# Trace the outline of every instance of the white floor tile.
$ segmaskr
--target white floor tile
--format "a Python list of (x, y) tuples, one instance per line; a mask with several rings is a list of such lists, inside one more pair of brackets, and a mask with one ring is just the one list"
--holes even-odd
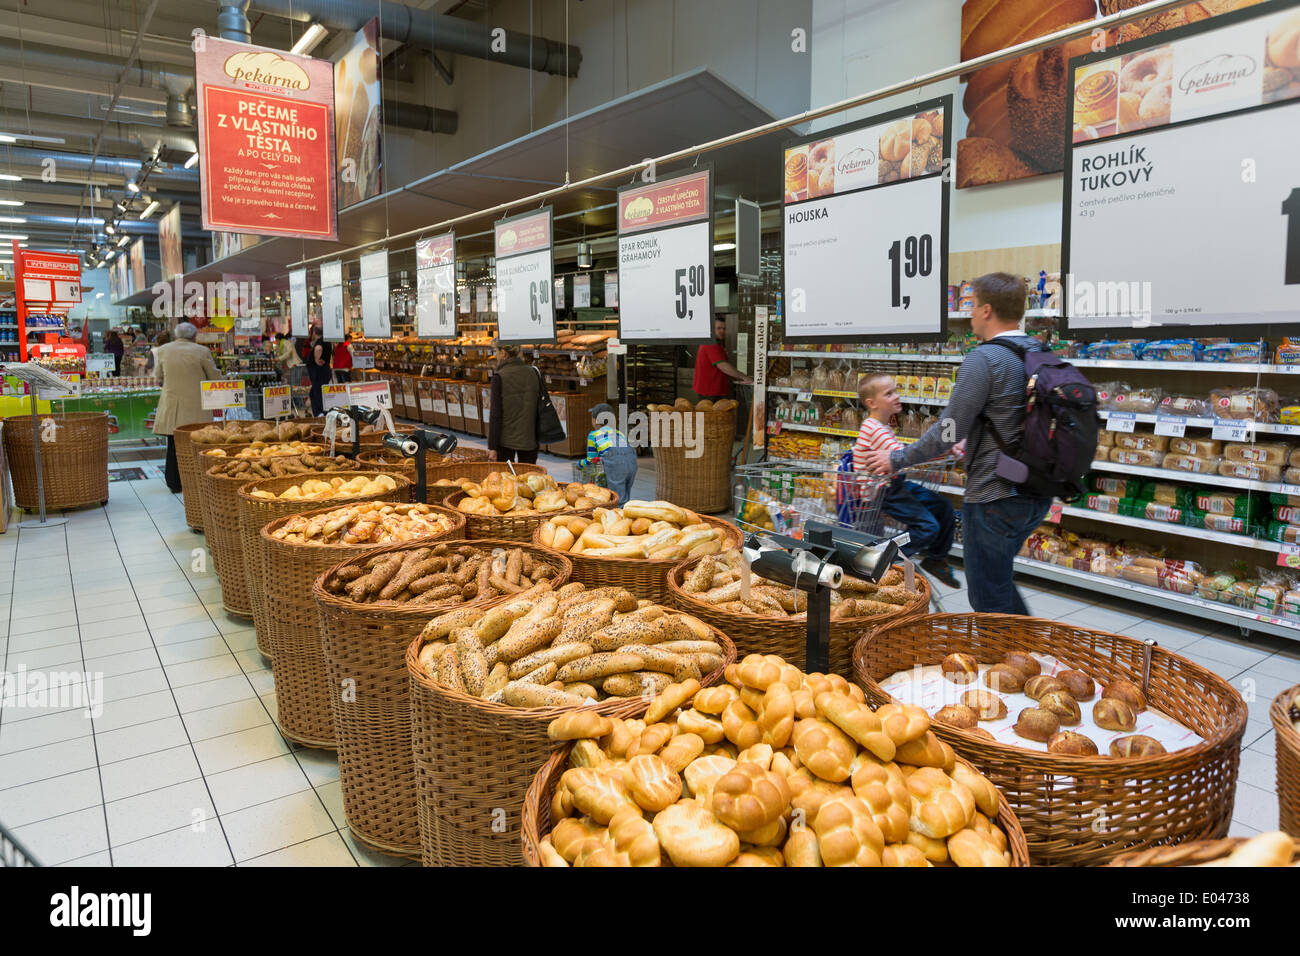
[(1249, 838), (1258, 835), (1261, 831), (1249, 826), (1234, 819), (1229, 826), (1228, 837), (1244, 837)]
[(1266, 791), (1275, 791), (1277, 778), (1276, 758), (1253, 750), (1242, 750), (1239, 768), (1239, 780)]
[(145, 611), (145, 617), (151, 632), (197, 622), (210, 622), (208, 612), (196, 598), (191, 602), (179, 608), (159, 611)]
[(1243, 670), (1257, 666), (1271, 656), (1272, 651), (1253, 647), (1242, 641), (1213, 636), (1209, 636), (1185, 647), (1181, 650), (1204, 657), (1239, 666)]
[(159, 667), (158, 654), (152, 647), (113, 655), (89, 658), (84, 661), (87, 672), (101, 674), (106, 679), (115, 676), (133, 673)]
[(358, 865), (340, 834), (333, 832), (244, 862), (238, 865), (246, 867), (316, 866), (321, 867), (354, 867)]
[(231, 650), (220, 636), (195, 639), (191, 641), (161, 646), (157, 649), (164, 666), (169, 667), (173, 665), (223, 657), (230, 654)]
[[(29, 720), (12, 722), (7, 719), (0, 723), (0, 755), (23, 751), (29, 751), (62, 741), (91, 736), (93, 731), (92, 721), (83, 711), (69, 710), (45, 715)], [(30, 753), (30, 759), (39, 759), (39, 751)]]
[(155, 721), (177, 714), (176, 704), (170, 691), (162, 691), (122, 700), (105, 702), (102, 716), (95, 719), (96, 733), (104, 732)]
[(1239, 782), (1233, 812), (1233, 819), (1262, 831), (1277, 830), (1279, 821), (1278, 800), (1276, 793), (1272, 790), (1266, 790), (1244, 782)]
[(219, 813), (224, 817), (238, 810), (310, 789), (312, 784), (292, 754), (285, 754), (215, 774), (207, 774), (206, 779), (213, 801)]
[(295, 756), (313, 785), (319, 787), (331, 782), (339, 780), (339, 772), (338, 757), (335, 752), (313, 748), (300, 747), (295, 752)]
[[(1276, 760), (1276, 748), (1277, 742), (1275, 730), (1271, 727), (1268, 732), (1258, 736), (1255, 740), (1248, 745), (1248, 750), (1266, 755), (1271, 759)], [(0, 748), (3, 748), (3, 732), (0, 730)]]
[(166, 787), (107, 803), (106, 807), (111, 843), (116, 846), (181, 828), (188, 828), (201, 820), (209, 827), (214, 827), (216, 822), (212, 804), (202, 779)]
[[(28, 749), (0, 756), (0, 792), (50, 778), (61, 778), (65, 775), (96, 767), (96, 755), (93, 737), (85, 733), (63, 741), (47, 744), (37, 749)], [(30, 721), (14, 725), (21, 727), (23, 723), (34, 723)], [(0, 821), (5, 817), (0, 813)]]
[(110, 852), (105, 850), (58, 864), (58, 866), (79, 868), (88, 867), (111, 867), (113, 864)]
[(15, 616), (10, 620), (9, 630), (10, 636), (51, 631), (77, 625), (78, 621), (76, 611), (71, 609), (65, 610), (54, 610), (56, 608), (65, 606), (60, 603), (47, 607), (44, 612), (22, 617)]
[(191, 746), (184, 744), (179, 746), (112, 763), (104, 764), (101, 768), (103, 790), (107, 803), (200, 778), (201, 774)]
[[(78, 602), (78, 622), (85, 637), (88, 632), (88, 628), (93, 625), (103, 623), (111, 623), (123, 620), (138, 622), (134, 629), (143, 629), (143, 617), (133, 596), (129, 592), (119, 600), (88, 601), (85, 604)], [(99, 636), (112, 636), (106, 633)]]
[(1189, 653), (1184, 649), (1179, 649), (1175, 652), (1219, 675), (1229, 682), (1240, 692), (1241, 689), (1236, 678), (1244, 671), (1239, 665), (1226, 663), (1202, 656), (1198, 654)]
[(231, 650), (239, 652), (257, 648), (256, 632), (251, 628), (233, 631), (223, 631), (222, 637)]
[(270, 669), (263, 668), (261, 669), (247, 672), (246, 677), (258, 695), (274, 692), (275, 687), (273, 674)]
[(148, 632), (141, 629), (117, 635), (88, 639), (83, 636), (81, 646), (87, 659), (111, 656), (137, 650), (153, 650), (153, 643)]
[(0, 819), (4, 820), (7, 828), (11, 829), (88, 808), (101, 806), (103, 802), (100, 787), (98, 770), (93, 767), (5, 789), (0, 791)]
[(210, 657), (192, 661), (173, 664), (166, 667), (167, 676), (172, 686), (177, 688), (238, 675), (242, 673), (238, 660), (227, 650), (224, 655)]
[(183, 745), (189, 741), (180, 717), (172, 716), (166, 718), (107, 732), (96, 732), (96, 743), (101, 763), (105, 764), (153, 753)]
[(1128, 631), (1126, 635), (1139, 640), (1153, 639), (1162, 647), (1179, 652), (1188, 645), (1204, 638), (1207, 627), (1203, 626), (1195, 630), (1189, 630), (1175, 619), (1167, 616), (1163, 618), (1153, 618), (1140, 622)]
[(1078, 609), (1061, 617), (1062, 621), (1073, 626), (1090, 628), (1118, 634), (1126, 635), (1143, 620), (1143, 616), (1116, 610), (1099, 604)]
[(365, 867), (401, 867), (407, 865), (408, 860), (383, 854), (372, 850), (359, 843), (346, 827), (341, 832), (342, 837), (360, 866)]
[(80, 638), (76, 625), (60, 627), (50, 630), (42, 630), (15, 635), (11, 634), (9, 638), (9, 647), (11, 651), (27, 651), (78, 643)]
[(203, 620), (184, 623), (162, 627), (150, 625), (150, 633), (155, 643), (160, 646), (185, 642), (202, 638), (217, 636), (219, 632), (216, 626), (205, 616)]
[(119, 701), (162, 692), (169, 689), (164, 671), (157, 665), (156, 658), (153, 663), (138, 671), (105, 678), (103, 682), (103, 698), (105, 702)]
[(341, 782), (337, 780), (328, 783), (316, 786), (315, 790), (326, 807), (337, 829), (345, 830), (347, 826), (346, 816), (341, 791)]
[(230, 770), (261, 762), (290, 753), (290, 747), (273, 725), (268, 723), (260, 726), (195, 742), (194, 749), (203, 772), (209, 777)]
[(335, 827), (314, 791), (309, 789), (304, 791), (244, 809), (222, 817), (222, 824), (238, 863), (335, 831)]
[(260, 700), (253, 698), (202, 710), (185, 713), (182, 718), (192, 740), (196, 742), (273, 723), (271, 715)]
[(212, 680), (173, 689), (178, 706), (183, 714), (257, 697), (246, 676), (241, 673), (235, 676)]
[(10, 648), (7, 653), (5, 664), (6, 669), (12, 672), (25, 667), (28, 671), (48, 669), (64, 670), (72, 668), (80, 669), (82, 662), (82, 646), (74, 643), (21, 651)]
[(234, 861), (219, 820), (209, 817), (198, 825), (190, 825), (121, 845), (115, 845), (112, 852), (115, 866), (190, 867), (228, 866)]
[(97, 803), (92, 807), (51, 818), (26, 826), (14, 827), (13, 832), (43, 866), (53, 866), (108, 849), (108, 843), (103, 807)]

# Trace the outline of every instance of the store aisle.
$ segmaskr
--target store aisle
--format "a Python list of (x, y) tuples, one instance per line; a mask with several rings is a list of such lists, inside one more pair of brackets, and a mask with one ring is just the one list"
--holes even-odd
[[(4, 671), (74, 671), (102, 675), (103, 711), (90, 720), (79, 706), (56, 709), (22, 706), (0, 710), (0, 819), (46, 865), (403, 865), (357, 846), (344, 826), (336, 760), (332, 754), (291, 745), (275, 730), (273, 682), (247, 622), (224, 615), (218, 582), (206, 562), (202, 538), (186, 529), (181, 499), (168, 493), (153, 462), (140, 460), (146, 479), (113, 483), (108, 508), (70, 513), (66, 527), (0, 534), (0, 657)], [(1027, 599), (1034, 613), (1152, 638), (1204, 664), (1254, 694), (1242, 762), (1233, 834), (1275, 829), (1274, 742), (1266, 712), (1273, 695), (1300, 680), (1300, 645), (1272, 639), (1247, 644), (1220, 626), (1138, 605), (1096, 604), (1096, 594), (1024, 581)], [(634, 493), (653, 498), (653, 459), (642, 459)], [(946, 611), (969, 610), (964, 591), (941, 588)], [(541, 460), (562, 480), (571, 476), (571, 461), (544, 455)]]

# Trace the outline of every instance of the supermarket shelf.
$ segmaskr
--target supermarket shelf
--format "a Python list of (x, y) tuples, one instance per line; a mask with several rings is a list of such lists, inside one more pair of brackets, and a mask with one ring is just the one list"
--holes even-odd
[[(1272, 434), (1300, 436), (1300, 425), (1293, 424), (1253, 423), (1253, 430), (1260, 434)], [(1187, 417), (1181, 419), (1187, 427), (1212, 428), (1218, 423), (1213, 418)], [(1139, 423), (1152, 424), (1156, 423), (1158, 416), (1150, 413), (1134, 413), (1134, 420)], [(1099, 416), (1103, 419), (1108, 419), (1112, 413), (1108, 411), (1099, 411)], [(1165, 416), (1172, 418), (1181, 416)]]
[(1277, 542), (1242, 535), (1213, 531), (1208, 529), (1121, 515), (1116, 515), (1068, 505), (1061, 508), (1062, 514), (1108, 523), (1119, 524), (1131, 528), (1136, 528), (1212, 541), (1270, 552), (1279, 553), (1290, 546)]
[[(1203, 618), (1235, 625), (1245, 629), (1300, 640), (1300, 623), (1217, 602), (1207, 601), (1198, 597), (1150, 587), (1133, 582), (1049, 564), (1029, 558), (1015, 557), (1014, 562), (1017, 569), (1027, 574), (1069, 584), (1109, 595), (1149, 604), (1161, 610), (1172, 608), (1194, 613)], [(953, 553), (961, 557), (962, 545), (954, 545)]]
[(1106, 461), (1093, 461), (1092, 470), (1114, 472), (1152, 478), (1200, 484), (1207, 486), (1238, 488), (1266, 492), (1274, 492), (1292, 495), (1300, 495), (1300, 485), (1268, 482), (1215, 475), (1199, 475), (1194, 473), (1141, 466), (1124, 465)]
[(964, 355), (924, 355), (880, 352), (836, 352), (793, 350), (769, 350), (768, 357), (845, 358), (863, 360), (950, 363), (959, 364), (964, 360)]
[[(840, 437), (856, 438), (859, 434), (858, 430), (837, 429), (833, 428), (786, 422), (781, 422), (782, 431), (788, 430), (809, 432)], [(897, 440), (904, 444), (909, 444), (915, 441), (915, 437), (896, 436)]]
[(1197, 371), (1222, 373), (1300, 375), (1300, 365), (1294, 364), (1288, 365), (1245, 363), (1193, 362), (1166, 362), (1135, 360), (1112, 360), (1077, 358), (1070, 358), (1070, 363), (1078, 367), (1084, 367), (1118, 369), (1136, 369), (1162, 371)]
[[(781, 394), (792, 394), (809, 393), (814, 396), (856, 400), (858, 396), (856, 392), (811, 389), (802, 389), (793, 387), (773, 386), (768, 386), (766, 391)], [(904, 404), (923, 405), (930, 405), (934, 406), (946, 403), (947, 399), (899, 397)]]

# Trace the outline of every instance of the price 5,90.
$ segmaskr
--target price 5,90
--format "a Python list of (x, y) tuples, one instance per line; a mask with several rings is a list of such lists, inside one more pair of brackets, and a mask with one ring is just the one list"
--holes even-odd
[(693, 310), (688, 310), (688, 289), (690, 297), (699, 297), (705, 295), (706, 287), (706, 278), (705, 266), (701, 264), (675, 270), (675, 292), (676, 296), (675, 311), (678, 319), (693, 318)]
[(910, 305), (910, 296), (901, 295), (901, 280), (904, 274), (909, 278), (931, 275), (933, 265), (933, 238), (929, 233), (918, 236), (910, 236), (903, 240), (895, 240), (889, 248), (888, 255), (891, 265), (891, 307), (907, 309)]

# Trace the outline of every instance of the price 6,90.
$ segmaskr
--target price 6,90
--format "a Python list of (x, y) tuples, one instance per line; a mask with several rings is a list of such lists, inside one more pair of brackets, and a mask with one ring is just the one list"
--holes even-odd
[(891, 265), (891, 307), (908, 309), (911, 296), (901, 296), (901, 279), (904, 273), (908, 278), (931, 275), (933, 265), (933, 238), (929, 233), (918, 236), (909, 236), (903, 241), (895, 240), (889, 248), (888, 255)]
[(693, 318), (693, 310), (688, 310), (688, 288), (690, 297), (699, 297), (705, 295), (706, 285), (706, 277), (705, 266), (701, 264), (675, 270), (675, 311), (678, 319)]
[(546, 280), (530, 282), (529, 286), (530, 304), (530, 313), (532, 321), (541, 324), (541, 307), (545, 306), (549, 299), (550, 282)]

